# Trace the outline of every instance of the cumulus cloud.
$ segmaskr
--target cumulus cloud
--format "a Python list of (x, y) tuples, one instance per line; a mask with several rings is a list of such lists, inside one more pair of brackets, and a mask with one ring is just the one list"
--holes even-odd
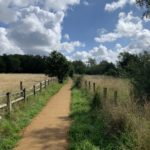
[[(144, 28), (143, 24), (144, 22), (138, 17), (134, 16), (132, 12), (127, 13), (121, 12), (118, 17), (119, 18), (115, 28), (113, 32), (101, 34), (100, 36), (95, 38), (95, 41), (99, 43), (100, 43), (100, 47), (97, 47), (90, 51), (98, 51), (103, 49), (104, 53), (104, 58), (105, 58), (112, 61), (116, 60), (118, 53), (126, 51), (132, 53), (139, 53), (145, 51), (150, 51), (150, 30), (145, 28)], [(125, 46), (124, 47), (121, 45), (117, 43), (115, 47), (115, 50), (113, 51), (109, 49), (102, 47), (102, 43), (118, 41), (116, 40), (120, 39), (124, 39), (124, 38), (128, 39), (129, 43)], [(103, 56), (100, 57), (103, 58)], [(102, 49), (99, 49), (100, 48)]]
[(74, 50), (78, 47), (85, 47), (85, 44), (84, 44), (79, 41), (74, 41), (72, 42), (65, 42), (61, 43), (61, 50), (62, 50), (66, 52), (70, 53), (74, 51), (76, 51)]
[(88, 51), (75, 51), (72, 56), (71, 59), (74, 60), (81, 60), (85, 62), (85, 63), (87, 62), (89, 58), (94, 58), (97, 62), (98, 63), (103, 60), (107, 60), (109, 62), (113, 62), (115, 63), (117, 59), (118, 55), (118, 53), (119, 49), (116, 50), (118, 51), (114, 51), (110, 49), (109, 49), (105, 46), (101, 44), (99, 46), (95, 47)]
[(11, 41), (7, 38), (7, 32), (5, 28), (0, 27), (0, 55), (5, 53), (12, 54), (17, 53), (22, 54), (22, 53), (21, 49), (17, 46)]
[(114, 31), (115, 32), (112, 32), (100, 35), (100, 36), (95, 38), (96, 41), (99, 42), (111, 42), (123, 37), (130, 37), (134, 38), (138, 36), (139, 34), (139, 33), (143, 32), (143, 25), (142, 21), (139, 17), (133, 16), (133, 14), (134, 13), (130, 12), (127, 14), (124, 13), (124, 12), (120, 12), (122, 13), (119, 13), (119, 17), (118, 22)]
[(88, 1), (83, 1), (83, 5), (88, 6), (90, 5)]
[(67, 34), (65, 34), (64, 37), (65, 40), (70, 40), (70, 36)]
[(119, 8), (123, 8), (125, 5), (130, 4), (130, 5), (135, 4), (135, 0), (119, 0), (111, 3), (107, 3), (105, 6), (105, 10), (107, 11), (111, 11), (110, 12), (115, 10)]
[[(62, 24), (66, 11), (69, 7), (80, 3), (80, 0), (54, 0), (43, 0), (45, 1), (37, 0), (6, 0), (4, 1), (0, 0), (0, 20), (3, 24), (7, 24), (8, 26), (7, 28), (1, 29), (0, 36), (1, 38), (6, 39), (1, 41), (0, 46), (0, 54), (5, 53), (11, 53), (34, 54), (46, 54), (52, 51), (53, 50), (60, 50), (60, 49), (64, 44), (61, 43), (62, 37)], [(76, 47), (79, 45), (78, 42), (71, 42), (70, 45), (73, 43), (74, 47)]]
[(47, 9), (48, 9), (51, 8), (49, 9), (60, 10), (64, 10), (64, 11), (68, 9), (69, 6), (72, 6), (80, 3), (80, 0), (45, 0), (44, 2), (40, 2), (45, 4), (41, 4)]
[(91, 58), (93, 56), (87, 51), (77, 51), (72, 54), (72, 59), (75, 60), (82, 60), (83, 62), (87, 62), (88, 58)]

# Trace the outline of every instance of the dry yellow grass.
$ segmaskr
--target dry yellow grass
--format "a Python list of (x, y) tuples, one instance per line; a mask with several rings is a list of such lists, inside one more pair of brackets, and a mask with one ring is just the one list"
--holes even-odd
[(4, 93), (8, 92), (19, 91), (20, 85), (20, 81), (24, 82), (23, 83), (23, 85), (25, 88), (29, 88), (35, 84), (48, 78), (48, 77), (43, 74), (0, 74), (0, 93)]
[[(116, 78), (105, 76), (84, 76), (84, 80), (90, 81), (93, 83), (94, 81), (99, 88), (98, 90), (99, 90), (102, 96), (103, 92), (103, 88), (106, 87), (108, 88), (108, 92), (107, 103), (104, 103), (104, 110), (106, 114), (111, 114), (112, 118), (109, 118), (114, 121), (121, 120), (121, 119), (125, 120), (125, 123), (132, 128), (132, 130), (130, 134), (134, 137), (136, 145), (135, 144), (135, 149), (138, 150), (150, 150), (150, 103), (146, 103), (143, 108), (143, 106), (141, 106), (131, 99), (130, 94), (131, 85), (129, 81), (130, 80), (124, 79)], [(114, 105), (111, 100), (113, 99), (113, 94), (116, 89), (118, 92), (118, 96), (117, 105)]]
[(102, 94), (103, 88), (108, 88), (108, 99), (112, 99), (113, 97), (114, 91), (117, 91), (118, 93), (118, 98), (119, 100), (124, 102), (128, 101), (128, 100), (130, 96), (130, 84), (129, 80), (125, 79), (117, 78), (106, 76), (91, 75), (90, 77), (90, 75), (86, 75), (85, 77), (84, 75), (84, 80), (91, 81), (92, 83), (96, 83), (96, 86), (100, 88), (100, 91)]

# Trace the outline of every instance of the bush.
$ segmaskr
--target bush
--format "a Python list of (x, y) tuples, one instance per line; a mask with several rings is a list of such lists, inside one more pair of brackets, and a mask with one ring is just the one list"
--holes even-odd
[(130, 54), (128, 53), (124, 53), (120, 55), (120, 57), (121, 61), (117, 63), (119, 63), (120, 70), (120, 74), (123, 74), (130, 79), (133, 86), (134, 92), (135, 100), (141, 103), (145, 103), (146, 101), (150, 101), (150, 82), (149, 78), (150, 72), (150, 54), (146, 52), (145, 53), (137, 55)]
[(100, 92), (96, 91), (93, 96), (91, 103), (91, 109), (93, 110), (102, 108), (102, 104), (101, 99)]
[(78, 76), (74, 78), (74, 87), (79, 88), (83, 87), (82, 86), (83, 76)]

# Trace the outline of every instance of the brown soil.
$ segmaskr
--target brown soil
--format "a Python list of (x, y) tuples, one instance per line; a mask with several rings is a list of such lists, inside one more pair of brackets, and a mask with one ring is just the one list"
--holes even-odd
[(70, 107), (71, 93), (71, 89), (72, 81), (69, 81), (56, 95), (52, 97), (48, 103), (38, 115), (38, 116), (34, 118), (30, 125), (24, 130), (23, 137), (18, 144), (14, 150), (66, 150), (68, 146), (67, 138), (67, 134), (69, 127), (70, 121), (69, 117)]

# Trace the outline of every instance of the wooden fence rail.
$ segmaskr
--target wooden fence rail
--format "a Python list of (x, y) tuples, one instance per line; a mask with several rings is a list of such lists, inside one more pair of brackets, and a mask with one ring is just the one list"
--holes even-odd
[(6, 101), (1, 104), (0, 105), (0, 110), (3, 109), (7, 109), (5, 110), (9, 113), (11, 113), (12, 109), (12, 105), (21, 101), (26, 101), (28, 97), (32, 96), (33, 94), (34, 96), (38, 93), (36, 92), (40, 92), (43, 90), (41, 89), (46, 89), (50, 83), (52, 83), (58, 81), (56, 77), (52, 77), (48, 79), (40, 82), (40, 83), (33, 85), (33, 87), (29, 88), (27, 88), (27, 89), (23, 87), (23, 83), (21, 80), (20, 85), (20, 91), (12, 93), (9, 92), (5, 94), (1, 94), (0, 97), (2, 99), (6, 99), (4, 100)]

